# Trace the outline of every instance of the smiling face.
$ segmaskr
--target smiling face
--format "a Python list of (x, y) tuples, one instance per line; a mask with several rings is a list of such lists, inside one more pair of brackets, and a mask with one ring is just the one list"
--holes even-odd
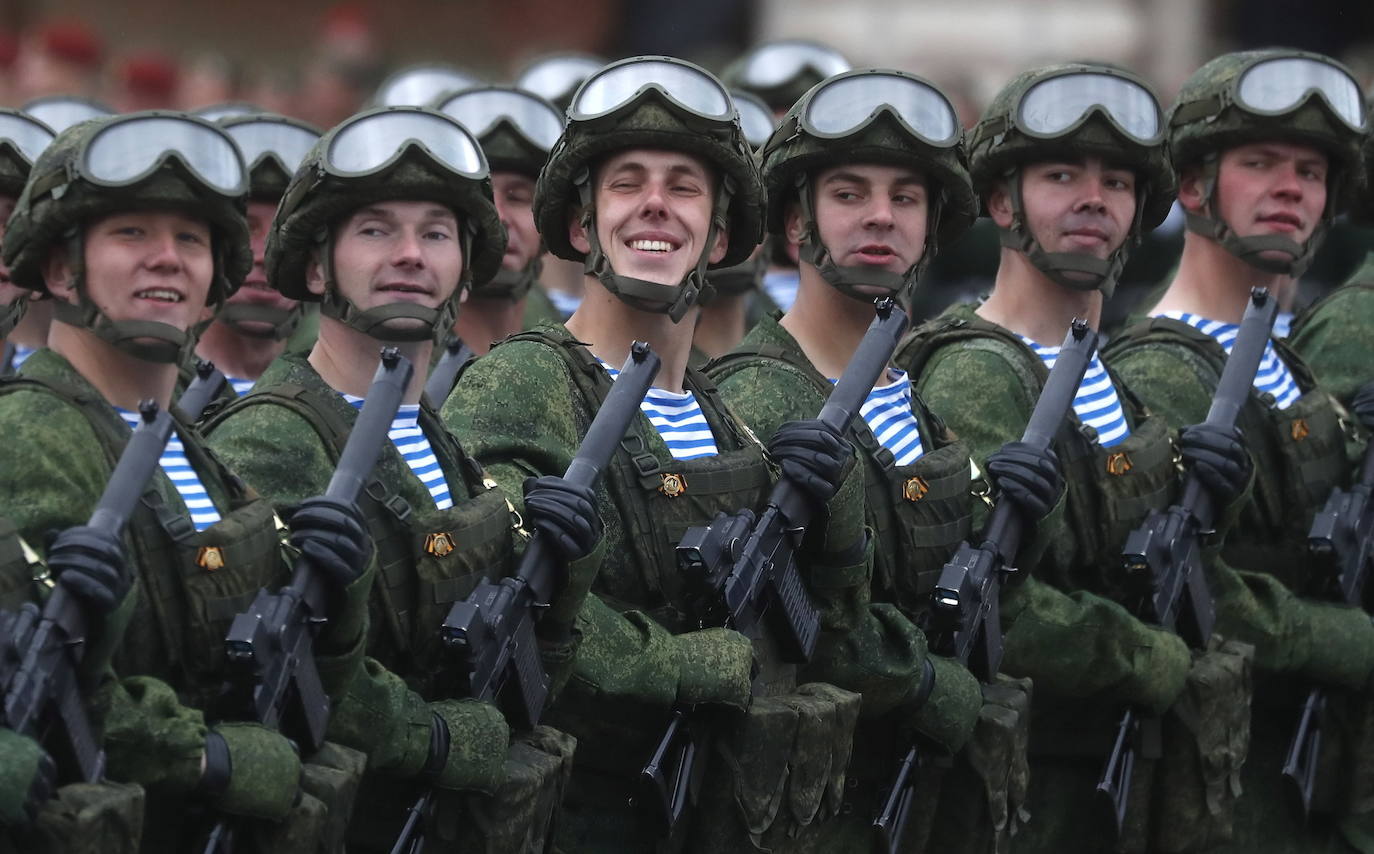
[[(1044, 161), (1028, 164), (1020, 170), (1022, 198), (1026, 225), (1041, 247), (1047, 252), (1082, 254), (1105, 260), (1123, 244), (1130, 232), (1136, 209), (1136, 175), (1132, 169), (1108, 163), (1096, 156), (1055, 162)], [(1008, 188), (1002, 184), (988, 195), (989, 214), (1000, 227), (1007, 228), (1011, 225), (1013, 214)]]
[[(459, 236), (459, 224), (451, 209), (430, 201), (391, 201), (378, 203), (357, 210), (335, 228), (333, 243), (334, 287), (360, 311), (403, 301), (437, 310), (457, 289), (464, 262)], [(313, 259), (307, 269), (307, 285), (312, 293), (323, 295), (326, 283), (324, 270), (318, 259)], [(421, 323), (416, 319), (398, 318), (386, 322), (397, 329)]]
[[(84, 232), (85, 289), (87, 296), (111, 321), (156, 321), (185, 331), (203, 316), (214, 272), (211, 229), (205, 221), (183, 213), (170, 211), (142, 211), (112, 214), (90, 222)], [(58, 251), (50, 258), (45, 273), (47, 286), (56, 298), (76, 302), (73, 268), (64, 252)]]
[[(925, 250), (929, 207), (926, 179), (922, 173), (908, 168), (871, 164), (849, 164), (823, 170), (813, 177), (814, 213), (821, 240), (838, 266), (868, 268), (903, 274), (921, 259)], [(799, 204), (794, 203), (789, 209), (786, 226), (789, 242), (799, 245), (804, 236), (804, 225)]]
[(523, 271), (540, 250), (540, 240), (535, 224), (533, 209), (535, 179), (521, 173), (501, 171), (492, 173), (494, 200), (500, 219), (506, 231), (507, 243), (502, 265), (505, 270)]
[[(617, 274), (665, 285), (679, 285), (695, 267), (705, 247), (710, 226), (715, 186), (715, 173), (702, 159), (682, 152), (636, 149), (614, 154), (600, 164), (595, 173), (595, 223), (600, 244)], [(578, 221), (570, 225), (570, 243), (580, 252), (590, 252), (590, 244)], [(712, 264), (724, 257), (727, 247), (725, 234), (718, 234), (707, 258)]]
[[(1329, 161), (1325, 154), (1310, 146), (1277, 142), (1258, 142), (1226, 150), (1219, 159), (1215, 198), (1217, 209), (1214, 213), (1240, 237), (1280, 235), (1299, 243), (1306, 241), (1320, 224), (1326, 207)], [(1180, 203), (1189, 210), (1198, 211), (1206, 204), (1205, 188), (1200, 170), (1188, 170), (1180, 184)]]

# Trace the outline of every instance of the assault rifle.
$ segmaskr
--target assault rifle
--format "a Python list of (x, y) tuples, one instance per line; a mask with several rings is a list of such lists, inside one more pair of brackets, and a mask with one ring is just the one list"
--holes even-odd
[[(819, 617), (795, 565), (795, 554), (813, 514), (809, 499), (785, 477), (774, 486), (764, 511), (756, 517), (752, 510), (718, 514), (708, 526), (688, 529), (676, 549), (677, 559), (701, 625), (724, 625), (756, 639), (766, 626), (784, 661), (804, 664), (812, 654), (819, 632)], [(700, 728), (689, 711), (677, 709), (640, 777), (641, 801), (649, 801), (661, 829), (672, 835), (697, 788)], [(844, 436), (876, 382), (884, 374), (909, 319), (890, 297), (876, 302), (876, 317), (821, 410), (818, 419)]]
[[(548, 695), (549, 681), (541, 663), (534, 625), (557, 591), (567, 568), (536, 531), (527, 545), (515, 574), (495, 581), (482, 580), (464, 601), (453, 604), (441, 628), (441, 639), (456, 661), (458, 684), (454, 696), (499, 702), (511, 725), (528, 730), (538, 724)], [(566, 481), (593, 489), (623, 440), (661, 366), (661, 360), (644, 342), (633, 342), (630, 355), (592, 421), (577, 452), (563, 476)], [(392, 852), (419, 852), (423, 847), (423, 824), (433, 802), (433, 791), (426, 791), (409, 810), (407, 820)]]
[(211, 361), (197, 358), (195, 366), (196, 379), (191, 383), (176, 404), (194, 423), (211, 403), (218, 398), (228, 381), (225, 375), (215, 367)]
[[(1374, 441), (1366, 448), (1358, 479), (1350, 490), (1333, 490), (1322, 510), (1315, 516), (1308, 535), (1309, 550), (1319, 571), (1323, 571), (1326, 591), (1339, 601), (1358, 607), (1364, 605), (1364, 590), (1374, 557), (1374, 460)], [(1321, 747), (1321, 719), (1327, 700), (1326, 690), (1316, 686), (1310, 692), (1304, 704), (1298, 726), (1290, 743), (1282, 772), (1305, 819), (1310, 815), (1317, 778), (1317, 765)]]
[(444, 345), (444, 352), (431, 371), (425, 385), (425, 392), (434, 407), (441, 408), (454, 387), (460, 368), (475, 356), (473, 352), (457, 335), (450, 334)]
[[(1207, 585), (1202, 558), (1202, 538), (1214, 530), (1217, 507), (1196, 473), (1187, 474), (1179, 500), (1165, 511), (1151, 514), (1144, 523), (1127, 537), (1121, 560), (1126, 579), (1140, 593), (1140, 617), (1176, 633), (1194, 649), (1206, 649), (1215, 621), (1214, 603)], [(1263, 288), (1254, 289), (1215, 391), (1205, 424), (1232, 430), (1247, 399), (1272, 331), (1278, 305)], [(1141, 720), (1134, 709), (1127, 709), (1119, 725), (1113, 748), (1095, 791), (1108, 802), (1118, 835), (1125, 818), (1138, 742), (1157, 729), (1158, 719)]]
[[(106, 756), (94, 737), (78, 683), (77, 668), (82, 658), (90, 626), (80, 604), (57, 583), (40, 611), (29, 604), (12, 616), (11, 638), (27, 638), (10, 671), (0, 673), (0, 685), (4, 686), (4, 722), (10, 729), (40, 740), (56, 761), (62, 779), (98, 782), (103, 776)], [(160, 463), (161, 455), (175, 428), (174, 418), (151, 400), (140, 403), (140, 419), (86, 525), (117, 538), (121, 536)], [(208, 379), (198, 378), (186, 393), (198, 392)], [(200, 415), (199, 410), (185, 412), (192, 421)]]
[[(261, 589), (247, 609), (233, 619), (225, 640), (228, 680), (225, 701), (226, 717), (252, 720), (289, 736), (307, 756), (323, 746), (331, 705), (322, 685), (313, 652), (314, 633), (326, 619), (327, 584), (307, 558), (295, 561), (290, 583), (274, 593)], [(382, 350), (381, 361), (362, 408), (346, 442), (324, 496), (344, 502), (356, 504), (389, 438), (389, 429), (412, 376), (414, 367), (393, 346)], [(233, 833), (231, 824), (222, 817), (213, 828), (204, 849), (206, 854), (233, 849)]]
[[(1023, 539), (1023, 520), (1017, 508), (1004, 498), (995, 505), (984, 528), (981, 545), (963, 542), (942, 570), (932, 597), (932, 648), (938, 653), (955, 658), (984, 683), (990, 682), (998, 672), (1003, 653), (999, 602), (1003, 576), (1015, 571), (1014, 563)], [(1042, 451), (1049, 448), (1070, 410), (1096, 348), (1096, 336), (1084, 321), (1074, 319), (1020, 441)], [(915, 793), (916, 773), (922, 758), (914, 744), (901, 760), (882, 809), (873, 824), (883, 849), (893, 854), (899, 851)]]

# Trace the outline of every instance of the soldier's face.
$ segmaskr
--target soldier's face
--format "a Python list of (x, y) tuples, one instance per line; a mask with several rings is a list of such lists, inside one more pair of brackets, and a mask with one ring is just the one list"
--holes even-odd
[[(1309, 146), (1275, 142), (1259, 142), (1227, 150), (1219, 157), (1216, 191), (1217, 214), (1238, 236), (1281, 235), (1300, 243), (1306, 240), (1319, 225), (1326, 205), (1329, 162), (1325, 154)], [(1206, 203), (1201, 178), (1191, 173), (1181, 184), (1180, 201), (1185, 206), (1197, 211)]]
[[(336, 228), (333, 244), (336, 285), (344, 296), (361, 310), (408, 301), (429, 308), (437, 308), (455, 292), (464, 264), (458, 220), (449, 208), (429, 201), (391, 201), (370, 205), (354, 212)], [(321, 263), (313, 260), (307, 271), (307, 285), (313, 293), (324, 294), (325, 278)], [(402, 318), (388, 321), (393, 324), (416, 324), (415, 320)]]
[[(1027, 225), (1041, 247), (1050, 252), (1083, 254), (1105, 259), (1125, 242), (1134, 218), (1136, 206), (1136, 176), (1130, 169), (1105, 162), (1096, 156), (1081, 159), (1027, 164), (1021, 171), (1023, 208)], [(1012, 207), (1007, 186), (1000, 186), (988, 196), (989, 213), (1000, 227), (1009, 227), (1012, 221)]]
[[(0, 306), (6, 306), (27, 297), (29, 292), (25, 289), (11, 283), (8, 266), (0, 264)], [(0, 239), (3, 239), (8, 218), (13, 211), (16, 201), (14, 196), (0, 194)]]
[[(286, 297), (268, 285), (264, 263), (265, 248), (276, 208), (276, 204), (260, 201), (249, 201), (247, 208), (247, 220), (253, 257), (253, 265), (241, 288), (228, 300), (228, 304), (245, 304), (262, 305), (288, 311), (299, 302)], [(240, 320), (239, 325), (248, 331), (268, 335), (272, 333), (271, 324)]]
[[(705, 161), (687, 153), (658, 150), (636, 149), (613, 155), (599, 166), (594, 177), (597, 237), (617, 274), (666, 285), (678, 285), (693, 270), (707, 242), (713, 204), (715, 176)], [(581, 252), (590, 252), (590, 245), (578, 221), (570, 226), (570, 243)], [(714, 264), (726, 254), (726, 236), (720, 233), (709, 250), (709, 260)]]
[[(885, 165), (851, 164), (823, 170), (812, 178), (815, 215), (820, 237), (837, 265), (879, 269), (898, 274), (904, 273), (922, 257), (925, 249), (928, 214), (928, 197), (925, 175), (914, 170)], [(799, 245), (804, 235), (799, 204), (789, 211), (787, 226), (789, 241)]]
[(515, 271), (523, 270), (539, 251), (539, 237), (535, 224), (532, 205), (535, 186), (535, 180), (523, 174), (514, 172), (493, 172), (492, 179), (495, 205), (507, 235), (507, 245), (502, 264), (505, 269)]
[[(205, 221), (176, 211), (123, 212), (94, 220), (86, 226), (84, 236), (85, 289), (89, 299), (112, 321), (139, 320), (161, 322), (185, 331), (203, 316), (214, 272), (211, 229)], [(56, 298), (74, 301), (74, 270), (64, 252), (58, 252), (49, 260), (46, 282)]]

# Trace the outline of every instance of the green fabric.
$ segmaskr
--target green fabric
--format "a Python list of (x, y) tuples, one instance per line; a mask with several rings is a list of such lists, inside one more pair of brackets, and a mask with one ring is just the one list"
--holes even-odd
[(36, 741), (7, 728), (0, 728), (0, 824), (11, 826), (27, 825), (31, 819), (25, 809), (44, 756), (44, 751)]
[(932, 655), (928, 659), (934, 669), (935, 678), (932, 690), (925, 702), (916, 708), (913, 724), (917, 731), (951, 754), (959, 752), (973, 734), (983, 702), (980, 684), (967, 669), (953, 659)]
[[(75, 783), (59, 788), (56, 794), (41, 810), (36, 820), (37, 838), (26, 838), (21, 849), (26, 854), (134, 854), (140, 850), (144, 818), (145, 798), (142, 788), (136, 784), (94, 783)], [(0, 840), (0, 850), (6, 850), (4, 843)]]
[(532, 329), (542, 324), (560, 324), (564, 321), (561, 313), (557, 310), (544, 287), (537, 283), (527, 292), (521, 328), (527, 330)]
[(440, 700), (430, 705), (431, 710), (445, 721), (449, 732), (449, 750), (445, 763), (436, 780), (438, 787), (453, 790), (472, 790), (493, 794), (501, 778), (509, 741), (509, 729), (499, 710), (491, 704), (469, 699), (465, 700)]
[(374, 659), (368, 658), (343, 697), (332, 709), (328, 732), (329, 740), (368, 753), (368, 772), (405, 779), (417, 776), (428, 759), (433, 716), (428, 704), (399, 678)]
[(1289, 342), (1313, 371), (1320, 385), (1342, 402), (1348, 405), (1356, 391), (1364, 384), (1374, 379), (1374, 367), (1370, 366), (1368, 340), (1369, 331), (1374, 328), (1374, 253), (1371, 253), (1345, 284), (1303, 312), (1295, 322)]
[(291, 743), (279, 733), (255, 723), (222, 723), (215, 727), (215, 731), (224, 739), (229, 751), (231, 770), (227, 788), (216, 800), (216, 806), (228, 813), (279, 821), (287, 815), (296, 799), (301, 775), (301, 762)]

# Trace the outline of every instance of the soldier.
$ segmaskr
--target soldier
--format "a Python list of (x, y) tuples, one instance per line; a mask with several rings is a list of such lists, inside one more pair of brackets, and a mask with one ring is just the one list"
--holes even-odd
[[(1252, 287), (1265, 286), (1278, 293), (1303, 271), (1332, 220), (1350, 200), (1349, 189), (1358, 174), (1363, 115), (1360, 90), (1347, 70), (1327, 57), (1284, 49), (1227, 54), (1206, 64), (1187, 80), (1169, 113), (1168, 145), (1179, 175), (1178, 198), (1187, 215), (1187, 233), (1180, 267), (1150, 320), (1124, 332), (1107, 353), (1124, 380), (1151, 410), (1176, 426), (1204, 417)], [(1306, 546), (1310, 522), (1332, 488), (1347, 483), (1350, 471), (1343, 415), (1294, 352), (1276, 340), (1269, 345), (1238, 423), (1254, 463), (1254, 487), (1221, 551), (1228, 564), (1281, 582), (1295, 594), (1312, 594), (1316, 579)], [(1361, 804), (1344, 802), (1307, 825), (1286, 800), (1280, 771), (1302, 693), (1313, 682), (1345, 689), (1337, 695), (1345, 715), (1368, 705), (1369, 678), (1374, 667), (1374, 628), (1360, 609), (1302, 601), (1287, 619), (1288, 631), (1272, 649), (1260, 642), (1256, 662), (1267, 670), (1299, 674), (1303, 681), (1279, 680), (1268, 674), (1259, 684), (1251, 723), (1252, 743), (1232, 851), (1345, 850), (1331, 818), (1340, 819), (1347, 843), (1359, 847), (1367, 836), (1350, 822)], [(1326, 726), (1326, 746), (1343, 752), (1353, 774), (1368, 766), (1370, 755), (1348, 728)], [(1326, 781), (1351, 794), (1353, 776)]]
[(532, 205), (536, 178), (562, 130), (562, 117), (553, 105), (529, 93), (510, 87), (494, 86), (463, 91), (441, 99), (435, 108), (457, 120), (476, 135), (490, 164), (495, 204), (507, 237), (501, 270), (488, 282), (476, 286), (468, 294), (453, 331), (479, 356), (486, 353), (492, 343), (522, 329), (529, 314), (528, 301), (545, 295), (542, 289), (533, 288), (540, 275), (543, 247), (535, 226)]
[[(46, 126), (16, 111), (0, 109), (0, 220), (7, 221), (22, 190), (33, 162), (52, 140), (53, 134)], [(11, 283), (7, 267), (0, 266), (0, 340), (3, 344), (3, 356), (0, 360), (0, 373), (14, 372), (41, 345), (46, 336), (47, 324), (28, 317), (32, 293)], [(4, 225), (0, 223), (0, 239), (4, 233)]]
[[(475, 140), (450, 117), (424, 108), (391, 108), (363, 113), (332, 130), (304, 157), (272, 226), (267, 253), (267, 279), (290, 299), (322, 301), (319, 337), (309, 354), (288, 353), (269, 366), (251, 394), (212, 417), (206, 427), (214, 451), (238, 467), (251, 486), (285, 507), (324, 485), (355, 420), (382, 345), (396, 345), (418, 367), (390, 430), (392, 441), (361, 506), (378, 553), (380, 576), (372, 597), (368, 665), (331, 718), (331, 737), (369, 752), (369, 772), (352, 832), (353, 847), (387, 850), (396, 839), (409, 806), (426, 786), (494, 794), (491, 798), (442, 797), (428, 839), (446, 850), (541, 851), (550, 812), (559, 800), (572, 740), (546, 727), (525, 735), (508, 751), (508, 726), (494, 706), (445, 694), (440, 629), (451, 602), (462, 600), (479, 579), (512, 569), (513, 527), (509, 503), (444, 429), (421, 391), (435, 338), (450, 331), (464, 288), (485, 285), (501, 264), (504, 242), (485, 161)], [(526, 490), (527, 519), (554, 538), (570, 561), (591, 553), (599, 535), (590, 492), (548, 477)]]
[[(820, 682), (802, 686), (761, 642), (760, 696), (751, 699), (751, 642), (731, 629), (701, 628), (675, 567), (674, 548), (688, 527), (709, 524), (716, 513), (759, 508), (776, 477), (770, 459), (779, 462), (814, 504), (829, 509), (800, 552), (804, 576), (822, 600), (822, 659), (839, 669), (845, 665), (846, 619), (859, 620), (866, 562), (861, 495), (834, 496), (850, 454), (842, 439), (816, 422), (798, 422), (779, 430), (768, 450), (726, 408), (711, 382), (687, 363), (706, 268), (739, 263), (759, 243), (762, 186), (727, 92), (715, 78), (692, 64), (663, 57), (640, 57), (611, 64), (585, 82), (569, 109), (569, 122), (539, 180), (534, 208), (540, 232), (553, 254), (584, 262), (587, 298), (565, 327), (546, 326), (512, 337), (469, 366), (442, 412), (445, 421), (507, 491), (532, 474), (559, 472), (567, 465), (613, 377), (607, 366), (621, 363), (636, 339), (647, 341), (664, 362), (639, 418), (608, 470), (597, 499), (607, 525), (605, 558), (596, 576), (574, 575), (569, 584), (596, 585), (580, 614), (557, 613), (582, 638), (571, 681), (549, 716), (580, 740), (559, 846), (568, 851), (645, 851), (660, 835), (648, 816), (655, 805), (635, 785), (675, 707), (701, 706), (695, 716), (713, 741), (699, 803), (685, 813), (685, 843), (691, 850), (811, 850), (818, 828), (838, 807), (859, 696)], [(886, 685), (896, 694), (918, 688), (909, 678)], [(770, 774), (785, 763), (792, 776)]]
[(263, 262), (268, 233), (277, 207), (292, 175), (319, 137), (318, 130), (301, 122), (272, 114), (260, 113), (249, 116), (235, 117), (220, 122), (239, 147), (249, 171), (250, 185), (247, 218), (254, 263), (242, 287), (229, 298), (197, 342), (197, 355), (214, 363), (224, 373), (236, 395), (245, 395), (269, 364), (285, 351), (289, 339), (302, 321), (303, 308), (300, 302), (283, 295), (268, 283)]
[[(122, 542), (84, 526), (127, 439), (141, 399), (170, 407), (178, 361), (189, 351), (190, 331), (199, 318), (233, 293), (251, 263), (243, 211), (248, 177), (233, 142), (217, 127), (182, 114), (147, 112), (86, 123), (62, 133), (36, 162), (5, 234), (5, 258), (15, 284), (50, 295), (57, 310), (48, 346), (25, 362), (24, 376), (0, 382), (0, 421), (10, 433), (0, 471), (3, 510), (30, 543), (41, 543), (49, 530), (66, 529), (46, 553), (52, 572), (119, 577), (120, 554), (127, 555), (135, 585), (120, 607), (128, 626), (113, 659), (119, 680), (104, 685), (104, 738), (110, 779), (138, 783), (148, 791), (144, 844), (159, 850), (190, 847), (205, 809), (248, 818), (240, 838), (254, 837), (266, 848), (317, 844), (325, 807), (315, 796), (299, 794), (302, 764), (288, 739), (256, 724), (215, 719), (211, 708), (225, 681), (223, 639), (231, 618), (263, 587), (276, 587), (288, 577), (275, 513), (205, 450), (197, 434), (181, 421)], [(336, 697), (360, 664), (370, 547), (355, 508), (320, 496), (306, 499), (291, 520), (291, 541), (317, 565), (335, 594), (329, 620), (316, 637), (317, 661), (326, 691)], [(330, 749), (332, 755), (361, 767), (362, 757)], [(330, 800), (343, 791), (314, 791)]]
[[(1171, 631), (1144, 624), (1120, 605), (1129, 595), (1118, 569), (1124, 537), (1150, 513), (1168, 506), (1176, 480), (1171, 436), (1164, 422), (1150, 416), (1095, 357), (1074, 400), (1072, 415), (1053, 443), (1066, 477), (1063, 522), (1041, 559), (1019, 566), (1034, 581), (1012, 586), (1002, 601), (1006, 672), (1035, 680), (1031, 746), (1030, 822), (1016, 844), (1032, 850), (1098, 850), (1111, 844), (1084, 832), (1084, 819), (1124, 705), (1156, 717), (1174, 706), (1177, 715), (1201, 716), (1225, 735), (1221, 744), (1203, 743), (1195, 748), (1214, 758), (1206, 781), (1140, 765), (1121, 847), (1137, 850), (1203, 850), (1229, 821), (1228, 790), (1214, 780), (1231, 781), (1245, 752), (1224, 739), (1244, 736), (1248, 648), (1234, 644), (1206, 654), (1194, 665), (1185, 643)], [(987, 212), (999, 228), (1003, 247), (994, 291), (981, 306), (954, 306), (907, 338), (897, 356), (925, 400), (973, 450), (975, 461), (1020, 435), (1073, 317), (1095, 325), (1131, 245), (1169, 210), (1171, 177), (1162, 148), (1162, 113), (1153, 95), (1136, 76), (1108, 65), (1072, 64), (1029, 71), (1016, 77), (994, 98), (969, 138), (971, 173)], [(1196, 427), (1182, 436), (1184, 458), (1209, 462), (1207, 483), (1221, 506), (1230, 506), (1246, 484), (1245, 454), (1234, 438)], [(1194, 702), (1193, 681), (1217, 691), (1205, 704)], [(1148, 803), (1151, 790), (1174, 793)]]
[[(838, 75), (814, 87), (788, 114), (761, 154), (771, 236), (796, 246), (802, 259), (797, 300), (788, 314), (764, 316), (735, 351), (707, 367), (729, 405), (763, 439), (785, 422), (815, 415), (825, 403), (832, 380), (844, 371), (873, 316), (872, 299), (882, 294), (908, 301), (922, 269), (938, 247), (956, 238), (976, 217), (977, 203), (964, 161), (961, 127), (946, 97), (924, 80), (901, 72), (859, 71)], [(906, 374), (892, 370), (873, 390), (850, 434), (863, 462), (868, 528), (874, 536), (873, 609), (891, 623), (924, 624), (938, 573), (962, 540), (970, 538), (974, 509), (969, 452), (913, 394)], [(987, 691), (998, 699), (979, 727), (979, 746), (961, 757), (973, 785), (948, 787), (940, 821), (933, 821), (939, 790), (925, 781), (902, 851), (993, 851), (1014, 832), (1025, 785), (1025, 742), (1029, 705), (1028, 687), (1008, 681)], [(831, 843), (833, 850), (863, 850), (897, 762), (907, 750), (903, 740), (909, 722), (942, 753), (958, 753), (975, 727), (979, 706), (936, 702), (928, 709), (885, 708), (866, 696), (841, 826)], [(1035, 521), (1056, 505), (1061, 479), (1052, 453), (1024, 459), (1004, 454), (992, 469), (1018, 472), (1002, 489)], [(957, 662), (931, 656), (936, 689), (970, 679)]]

